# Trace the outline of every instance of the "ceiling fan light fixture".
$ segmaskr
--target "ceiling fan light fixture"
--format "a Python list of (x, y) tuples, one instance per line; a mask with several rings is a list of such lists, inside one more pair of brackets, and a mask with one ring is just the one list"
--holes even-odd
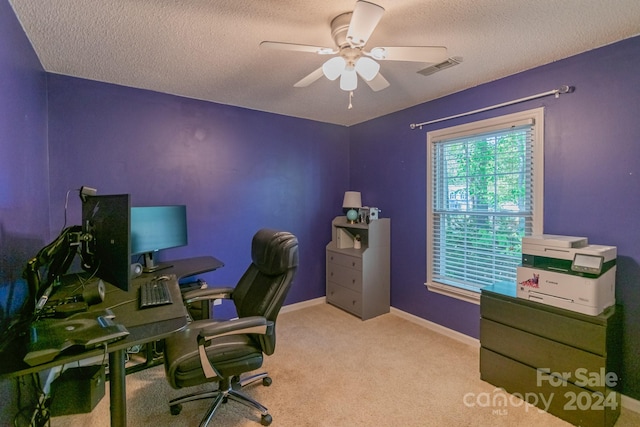
[(326, 60), (322, 65), (294, 84), (294, 87), (306, 87), (324, 76), (332, 82), (340, 77), (340, 89), (352, 93), (356, 88), (360, 77), (375, 93), (391, 85), (380, 72), (379, 61), (394, 61), (435, 64), (430, 68), (421, 69), (420, 74), (427, 75), (432, 72), (431, 68), (437, 70), (460, 63), (462, 59), (458, 57), (453, 57), (444, 62), (448, 55), (446, 46), (377, 46), (368, 51), (365, 46), (386, 10), (373, 2), (377, 0), (357, 0), (353, 11), (340, 14), (333, 19), (330, 24), (332, 38), (335, 44), (334, 48), (295, 43), (263, 41), (259, 44), (262, 48), (314, 53), (320, 55), (337, 55)]
[(357, 75), (355, 69), (349, 67), (342, 72), (340, 79), (340, 89), (347, 91), (354, 91), (357, 87)]
[(360, 76), (367, 81), (371, 81), (379, 72), (380, 66), (377, 62), (367, 57), (360, 57), (357, 61), (355, 65), (355, 69)]
[(378, 60), (383, 60), (387, 58), (387, 51), (385, 48), (381, 47), (375, 47), (370, 51), (370, 55), (374, 58)]
[(338, 78), (345, 69), (346, 61), (341, 57), (335, 57), (328, 60), (323, 64), (322, 69), (323, 73), (328, 79), (332, 81)]

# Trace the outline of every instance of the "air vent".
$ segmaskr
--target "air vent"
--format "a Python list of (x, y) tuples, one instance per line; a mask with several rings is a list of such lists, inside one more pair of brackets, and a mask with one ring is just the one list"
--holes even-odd
[(417, 72), (423, 76), (428, 76), (433, 74), (444, 69), (446, 69), (459, 64), (463, 61), (463, 57), (451, 57), (446, 60), (440, 63), (432, 65)]

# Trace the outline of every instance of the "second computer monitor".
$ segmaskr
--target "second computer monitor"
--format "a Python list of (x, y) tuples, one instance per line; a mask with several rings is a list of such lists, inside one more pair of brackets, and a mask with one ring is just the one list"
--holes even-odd
[(83, 202), (82, 211), (83, 232), (87, 239), (83, 242), (82, 260), (84, 269), (92, 272), (102, 279), (126, 291), (129, 291), (131, 262), (130, 245), (130, 195), (126, 194), (112, 195), (90, 196)]
[(169, 206), (131, 207), (131, 255), (144, 255), (144, 272), (150, 272), (171, 266), (167, 264), (157, 263), (154, 259), (155, 251), (188, 245), (186, 206), (182, 205), (173, 205)]

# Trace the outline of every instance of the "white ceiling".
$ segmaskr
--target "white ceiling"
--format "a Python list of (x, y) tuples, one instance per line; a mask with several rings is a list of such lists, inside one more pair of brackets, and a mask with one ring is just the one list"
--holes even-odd
[(294, 88), (293, 84), (320, 66), (328, 57), (309, 53), (260, 49), (259, 45), (262, 40), (278, 41), (334, 47), (329, 24), (336, 15), (354, 10), (354, 0), (9, 0), (46, 71), (242, 107), (348, 126), (374, 118), (636, 35), (640, 34), (640, 0), (371, 0), (387, 9), (366, 47), (440, 45), (448, 47), (448, 55), (463, 57), (461, 64), (430, 76), (416, 73), (429, 64), (383, 61), (380, 71), (392, 86), (375, 93), (361, 81), (354, 93), (353, 108), (348, 110), (348, 93), (339, 89), (339, 83), (322, 78), (306, 88)]

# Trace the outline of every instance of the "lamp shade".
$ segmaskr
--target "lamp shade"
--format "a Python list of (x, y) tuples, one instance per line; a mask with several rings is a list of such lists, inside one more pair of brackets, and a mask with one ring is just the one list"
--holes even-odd
[(347, 191), (344, 196), (343, 203), (343, 208), (362, 208), (361, 196), (361, 192), (351, 191)]

